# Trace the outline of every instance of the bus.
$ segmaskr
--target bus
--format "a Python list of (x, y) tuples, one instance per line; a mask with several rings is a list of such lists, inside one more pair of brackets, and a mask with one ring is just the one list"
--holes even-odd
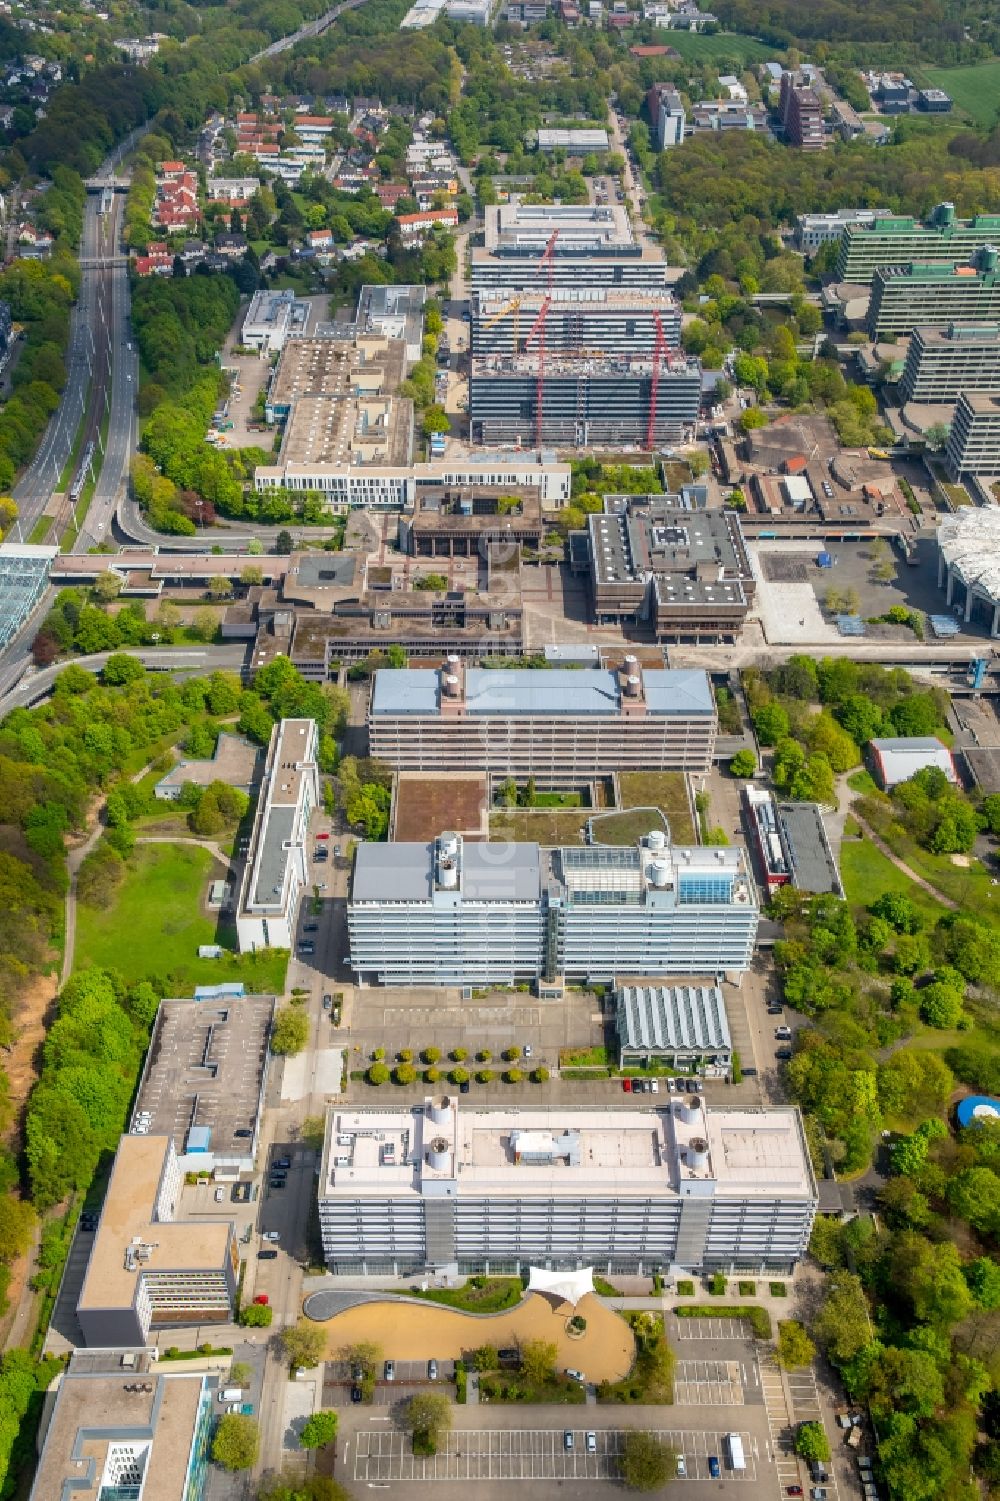
[(735, 1471), (742, 1471), (746, 1469), (746, 1464), (742, 1440), (738, 1433), (730, 1433), (725, 1436), (728, 1449), (731, 1468)]

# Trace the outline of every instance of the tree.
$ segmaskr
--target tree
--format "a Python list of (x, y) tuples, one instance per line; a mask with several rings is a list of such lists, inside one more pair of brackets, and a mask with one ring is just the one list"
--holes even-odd
[(769, 703), (761, 706), (752, 713), (752, 720), (757, 737), (761, 744), (769, 746), (775, 745), (789, 734), (789, 715), (779, 703)]
[(263, 584), (263, 570), (261, 566), (256, 564), (247, 564), (241, 569), (239, 577), (241, 583), (245, 586), (258, 586)]
[(383, 1352), (380, 1346), (372, 1342), (358, 1342), (354, 1344), (342, 1347), (338, 1352), (338, 1359), (350, 1368), (353, 1379), (364, 1379), (364, 1377), (374, 1378), (383, 1359)]
[(322, 1327), (306, 1319), (299, 1319), (296, 1324), (282, 1331), (281, 1339), (284, 1350), (291, 1366), (309, 1368), (316, 1366), (323, 1357), (326, 1343), (326, 1333)]
[(779, 1322), (779, 1328), (776, 1357), (779, 1364), (787, 1371), (810, 1365), (815, 1357), (815, 1347), (801, 1323), (793, 1320)]
[(102, 672), (102, 682), (112, 686), (124, 686), (144, 676), (145, 668), (139, 659), (124, 653), (117, 653), (108, 657)]
[(828, 1279), (826, 1295), (814, 1324), (814, 1331), (832, 1361), (839, 1366), (847, 1363), (869, 1344), (872, 1334), (866, 1299), (859, 1276), (846, 1271), (834, 1271)]
[(957, 1215), (983, 1234), (995, 1235), (1000, 1227), (1000, 1177), (988, 1167), (972, 1166), (962, 1170), (948, 1183), (947, 1196), (949, 1205)]
[(963, 997), (961, 992), (946, 983), (935, 981), (918, 992), (919, 1009), (921, 1018), (930, 1026), (941, 1029), (950, 1029), (958, 1026), (963, 1017)]
[(213, 1437), (211, 1453), (213, 1461), (229, 1471), (239, 1471), (252, 1469), (259, 1455), (259, 1430), (256, 1421), (248, 1415), (227, 1413), (220, 1420)]
[(918, 932), (923, 927), (923, 916), (910, 898), (900, 893), (885, 892), (881, 895), (869, 906), (869, 910), (873, 915), (883, 918), (897, 932), (911, 934)]
[(472, 1354), (472, 1363), (476, 1372), (486, 1372), (495, 1370), (499, 1368), (499, 1353), (497, 1347), (488, 1344), (478, 1347)]
[(291, 533), (287, 530), (281, 530), (278, 534), (276, 539), (275, 548), (277, 554), (287, 556), (293, 551), (294, 545), (294, 540)]
[(794, 1446), (796, 1453), (809, 1462), (816, 1461), (828, 1461), (831, 1456), (830, 1445), (822, 1422), (818, 1421), (800, 1423), (796, 1434)]
[(335, 1411), (321, 1410), (312, 1414), (303, 1427), (299, 1436), (300, 1445), (306, 1449), (321, 1448), (333, 1442), (336, 1437), (338, 1428), (338, 1416)]
[(241, 1388), (249, 1385), (253, 1376), (253, 1368), (249, 1363), (245, 1362), (234, 1361), (230, 1367), (229, 1380), (233, 1385)]
[(101, 602), (108, 603), (116, 599), (121, 591), (122, 585), (122, 578), (116, 573), (110, 570), (99, 575), (94, 584), (93, 591), (95, 598)]
[(423, 1049), (421, 1053), (421, 1057), (424, 1062), (432, 1065), (438, 1062), (441, 1057), (441, 1050), (437, 1047), (432, 1045)]
[(647, 1492), (657, 1490), (676, 1474), (677, 1464), (677, 1453), (661, 1441), (657, 1435), (639, 1430), (629, 1430), (623, 1435), (619, 1459), (620, 1472), (624, 1484), (631, 1490)]
[(413, 1084), (416, 1079), (416, 1069), (411, 1062), (404, 1062), (397, 1065), (393, 1072), (394, 1081), (397, 1085), (406, 1086)]
[(32, 1206), (25, 1200), (17, 1199), (8, 1191), (0, 1197), (0, 1262), (8, 1264), (26, 1252), (31, 1240), (31, 1233), (36, 1217)]
[(388, 1082), (390, 1075), (390, 1070), (384, 1062), (376, 1061), (369, 1066), (366, 1076), (368, 1083), (374, 1086), (380, 1086)]
[(730, 761), (729, 770), (732, 776), (739, 779), (749, 779), (755, 775), (757, 768), (756, 756), (752, 750), (746, 748), (737, 752)]
[(273, 1308), (269, 1305), (252, 1303), (243, 1308), (240, 1313), (239, 1323), (245, 1327), (269, 1327), (273, 1319)]
[(299, 1134), (300, 1140), (317, 1152), (322, 1150), (325, 1138), (325, 1121), (323, 1116), (316, 1115), (307, 1117), (303, 1120)]
[(414, 1453), (435, 1454), (439, 1438), (450, 1430), (452, 1421), (451, 1404), (442, 1393), (426, 1392), (412, 1396), (405, 1407), (405, 1421), (412, 1434)]
[(208, 606), (203, 606), (196, 609), (192, 622), (192, 629), (199, 639), (206, 642), (214, 640), (219, 628), (219, 616), (217, 611)]
[(303, 1010), (287, 1006), (277, 1013), (272, 1030), (270, 1046), (272, 1053), (294, 1057), (304, 1049), (308, 1041), (309, 1027), (308, 1017)]
[(982, 1256), (965, 1267), (966, 1279), (978, 1306), (985, 1310), (991, 1311), (1000, 1308), (1000, 1264), (989, 1256)]
[(537, 1339), (521, 1341), (519, 1348), (519, 1362), (522, 1373), (529, 1383), (536, 1386), (542, 1386), (551, 1381), (555, 1373), (559, 1349), (555, 1343)]

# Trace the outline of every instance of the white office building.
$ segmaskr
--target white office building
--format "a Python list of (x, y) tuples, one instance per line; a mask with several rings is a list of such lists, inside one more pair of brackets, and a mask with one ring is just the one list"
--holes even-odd
[(263, 354), (275, 353), (281, 350), (289, 337), (294, 333), (304, 331), (308, 318), (309, 304), (296, 298), (291, 290), (274, 291), (262, 290), (254, 294), (242, 324), (241, 343), (247, 347), (257, 349)]
[(264, 948), (291, 948), (299, 896), (308, 881), (308, 830), (310, 816), (319, 799), (317, 756), (318, 732), (316, 721), (309, 719), (288, 719), (275, 726), (269, 746), (267, 761), (241, 884), (237, 914), (238, 947), (243, 952)]
[(456, 1098), (428, 1098), (422, 1106), (329, 1110), (317, 1201), (325, 1258), (333, 1274), (379, 1276), (515, 1274), (531, 1267), (560, 1271), (590, 1267), (605, 1274), (729, 1271), (789, 1274), (805, 1252), (817, 1204), (817, 1189), (797, 1109), (708, 1110), (699, 1095), (686, 1095), (657, 1109), (460, 1109)]
[(559, 995), (565, 982), (609, 983), (619, 975), (741, 975), (751, 964), (759, 916), (754, 886), (741, 848), (669, 847), (663, 831), (652, 831), (638, 846), (542, 849), (534, 843), (468, 843), (449, 833), (431, 843), (359, 844), (348, 899), (350, 962), (357, 984), (477, 986), (532, 981), (543, 995)]

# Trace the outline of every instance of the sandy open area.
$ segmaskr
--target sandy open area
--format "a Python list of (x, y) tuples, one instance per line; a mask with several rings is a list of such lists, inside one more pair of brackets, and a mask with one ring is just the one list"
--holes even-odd
[(388, 1358), (398, 1360), (455, 1359), (487, 1342), (498, 1347), (515, 1345), (521, 1339), (541, 1339), (557, 1343), (559, 1368), (568, 1366), (583, 1371), (589, 1381), (620, 1380), (630, 1371), (634, 1356), (634, 1337), (625, 1321), (590, 1294), (581, 1299), (576, 1311), (588, 1321), (583, 1337), (570, 1339), (564, 1325), (574, 1311), (566, 1302), (553, 1305), (551, 1298), (532, 1293), (515, 1308), (490, 1317), (474, 1316), (429, 1303), (423, 1306), (402, 1302), (369, 1303), (344, 1311), (327, 1322), (328, 1357), (333, 1358), (341, 1348), (364, 1340), (376, 1343)]

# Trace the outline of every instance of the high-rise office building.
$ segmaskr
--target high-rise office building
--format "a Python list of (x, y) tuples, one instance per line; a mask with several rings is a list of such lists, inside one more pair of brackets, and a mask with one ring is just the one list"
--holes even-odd
[(532, 843), (471, 843), (449, 833), (430, 843), (359, 844), (347, 904), (351, 967), (357, 984), (474, 986), (533, 982), (542, 994), (560, 994), (566, 982), (609, 982), (619, 975), (742, 974), (752, 962), (759, 913), (753, 880), (740, 847), (672, 847), (659, 829), (634, 847), (582, 847), (543, 849)]
[(956, 323), (977, 324), (1000, 321), (1000, 277), (997, 248), (985, 245), (976, 252), (973, 264), (932, 264), (916, 263), (878, 268), (874, 274), (866, 322), (868, 334), (873, 341), (891, 340), (913, 332), (917, 327), (946, 327)]
[(700, 1096), (688, 1094), (657, 1109), (470, 1109), (448, 1097), (428, 1098), (422, 1106), (329, 1110), (318, 1192), (320, 1226), (327, 1265), (334, 1274), (400, 1276), (522, 1272), (531, 1267), (650, 1275), (654, 1270), (791, 1272), (806, 1250), (818, 1196), (798, 1110), (708, 1110)]

